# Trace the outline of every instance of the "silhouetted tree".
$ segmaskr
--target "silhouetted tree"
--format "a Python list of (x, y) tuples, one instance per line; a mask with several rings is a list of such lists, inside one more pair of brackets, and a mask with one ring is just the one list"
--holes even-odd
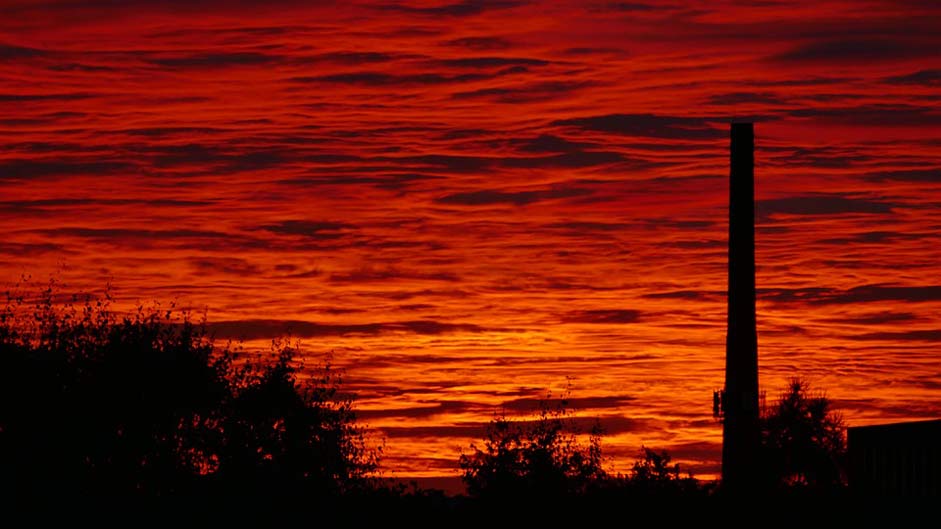
[(9, 300), (5, 308), (0, 343), (4, 360), (1, 419), (4, 453), (21, 487), (43, 489), (53, 486), (72, 488), (74, 493), (165, 495), (188, 485), (189, 478), (196, 474), (189, 451), (226, 392), (227, 355), (213, 355), (213, 347), (187, 318), (172, 325), (165, 322), (162, 310), (139, 307), (136, 313), (119, 318), (108, 310), (109, 299), (54, 305), (54, 290), (51, 285), (31, 307), (22, 298)]
[(120, 506), (121, 498), (164, 498), (248, 488), (333, 494), (359, 486), (377, 467), (378, 452), (367, 447), (363, 432), (356, 424), (350, 401), (337, 394), (339, 380), (328, 366), (301, 382), (291, 348), (278, 344), (276, 361), (269, 365), (235, 365), (232, 349), (216, 347), (204, 323), (194, 323), (187, 312), (140, 307), (133, 314), (119, 315), (111, 310), (109, 296), (59, 303), (54, 283), (33, 299), (21, 293), (9, 293), (0, 317), (0, 479), (14, 502), (53, 501), (63, 498), (108, 498)]
[(640, 457), (633, 463), (627, 485), (633, 492), (649, 496), (655, 496), (689, 494), (705, 491), (691, 473), (682, 478), (680, 464), (672, 462), (672, 458), (666, 450), (657, 451), (646, 447), (642, 447)]
[(591, 491), (598, 507), (602, 509), (621, 509), (626, 504), (639, 505), (650, 500), (663, 501), (699, 500), (708, 497), (711, 491), (709, 486), (698, 481), (689, 474), (682, 477), (680, 463), (672, 463), (672, 458), (666, 450), (657, 451), (643, 446), (638, 457), (633, 463), (629, 473), (609, 476), (595, 484)]
[(472, 443), (472, 454), (461, 454), (459, 462), (469, 494), (476, 497), (510, 499), (531, 496), (544, 497), (583, 493), (593, 484), (605, 478), (606, 474), (602, 467), (600, 440), (600, 428), (596, 425), (590, 433), (588, 443), (583, 445), (578, 439), (579, 431), (566, 408), (564, 398), (556, 409), (549, 408), (548, 401), (543, 403), (537, 418), (530, 420), (512, 421), (503, 416), (495, 417), (488, 425), (482, 448)]
[(333, 495), (369, 485), (369, 476), (378, 469), (379, 450), (367, 447), (365, 431), (356, 425), (351, 400), (339, 397), (340, 377), (327, 365), (319, 368), (302, 384), (297, 377), (299, 369), (293, 359), (294, 349), (279, 345), (277, 361), (258, 369), (245, 369), (235, 378), (237, 382), (219, 425), (222, 437), (222, 445), (219, 451), (217, 475), (221, 480), (239, 483), (249, 482), (263, 488), (269, 495), (279, 487), (311, 493)]
[(679, 480), (680, 466), (678, 463), (671, 465), (672, 458), (665, 450), (658, 452), (646, 447), (642, 447), (640, 459), (636, 460), (632, 466), (631, 475), (631, 479), (640, 482), (647, 482), (656, 483), (676, 481)]
[(792, 379), (776, 403), (763, 409), (761, 419), (763, 463), (766, 469), (766, 474), (772, 486), (794, 486), (816, 488), (830, 488), (842, 485), (844, 481), (843, 465), (846, 451), (845, 427), (841, 415), (832, 410), (831, 402), (823, 393), (811, 393), (807, 382), (800, 379)]

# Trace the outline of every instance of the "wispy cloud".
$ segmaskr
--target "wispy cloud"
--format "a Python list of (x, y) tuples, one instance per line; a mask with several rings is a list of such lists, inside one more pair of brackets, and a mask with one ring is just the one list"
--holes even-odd
[(686, 140), (709, 140), (725, 137), (727, 132), (716, 127), (708, 120), (701, 118), (682, 117), (651, 114), (610, 114), (596, 116), (575, 118), (555, 121), (554, 125), (565, 127), (572, 127), (588, 131), (607, 132), (626, 136)]
[(623, 309), (594, 309), (590, 310), (581, 310), (569, 312), (562, 315), (561, 321), (568, 323), (584, 323), (613, 324), (634, 323), (638, 321), (642, 318), (642, 312), (637, 310)]
[(471, 206), (501, 204), (509, 204), (521, 206), (541, 201), (562, 199), (587, 195), (591, 193), (589, 190), (580, 188), (558, 188), (527, 191), (517, 191), (513, 192), (493, 190), (485, 190), (456, 193), (437, 198), (437, 202), (445, 204)]
[(430, 320), (420, 320), (374, 323), (338, 324), (319, 323), (299, 320), (282, 320), (251, 319), (243, 320), (216, 321), (208, 324), (208, 331), (219, 339), (238, 339), (247, 340), (270, 339), (290, 336), (297, 338), (314, 338), (327, 336), (372, 335), (397, 332), (403, 332), (421, 335), (437, 335), (451, 333), (480, 333), (486, 330), (476, 324), (441, 322)]

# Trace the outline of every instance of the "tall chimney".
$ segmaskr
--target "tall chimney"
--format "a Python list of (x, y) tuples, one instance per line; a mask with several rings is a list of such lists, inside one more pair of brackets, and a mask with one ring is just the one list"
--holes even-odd
[(728, 279), (726, 361), (725, 386), (722, 399), (723, 423), (722, 486), (729, 490), (744, 491), (756, 485), (758, 452), (760, 440), (759, 422), (755, 274), (754, 204), (754, 135), (752, 123), (732, 123), (731, 128)]

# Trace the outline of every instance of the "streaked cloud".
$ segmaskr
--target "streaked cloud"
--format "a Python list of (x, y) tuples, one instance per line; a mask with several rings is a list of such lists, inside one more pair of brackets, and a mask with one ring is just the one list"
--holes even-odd
[(815, 215), (868, 214), (890, 214), (897, 205), (891, 202), (837, 195), (819, 195), (813, 195), (761, 200), (757, 202), (756, 209), (760, 218), (769, 219), (779, 215)]
[(436, 199), (439, 203), (444, 204), (474, 206), (479, 205), (508, 204), (519, 206), (527, 205), (534, 202), (582, 196), (590, 194), (590, 190), (578, 188), (560, 188), (553, 189), (509, 192), (493, 190), (483, 190), (450, 194)]
[(561, 321), (568, 323), (587, 323), (612, 324), (635, 323), (642, 318), (642, 311), (626, 309), (594, 309), (592, 310), (582, 310), (569, 312), (563, 315)]
[(571, 127), (587, 131), (603, 132), (635, 137), (642, 137), (687, 140), (711, 140), (728, 136), (726, 131), (712, 125), (710, 121), (702, 118), (697, 118), (648, 114), (611, 114), (554, 121), (554, 125), (565, 127)]
[(790, 50), (775, 57), (776, 60), (790, 62), (805, 62), (828, 63), (836, 62), (891, 61), (923, 56), (928, 52), (918, 40), (890, 39), (884, 38), (839, 38), (813, 41), (799, 45)]
[(419, 320), (379, 323), (329, 324), (297, 320), (277, 320), (255, 319), (247, 320), (216, 321), (208, 324), (207, 330), (218, 338), (247, 340), (270, 339), (288, 336), (299, 338), (313, 338), (327, 336), (362, 335), (372, 335), (395, 332), (404, 332), (425, 335), (436, 335), (448, 333), (478, 333), (486, 331), (482, 327), (472, 324), (439, 322), (430, 320)]

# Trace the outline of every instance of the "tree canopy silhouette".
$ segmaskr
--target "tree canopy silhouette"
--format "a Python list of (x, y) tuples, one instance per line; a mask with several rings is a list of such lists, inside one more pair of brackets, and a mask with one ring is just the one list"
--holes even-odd
[(639, 458), (633, 464), (625, 485), (634, 492), (645, 496), (686, 495), (698, 494), (705, 491), (697, 480), (690, 474), (681, 477), (681, 467), (679, 463), (674, 463), (669, 453), (664, 450), (658, 451), (642, 446)]
[(0, 452), (1, 476), (13, 502), (52, 502), (62, 498), (166, 498), (190, 494), (275, 493), (288, 490), (325, 496), (360, 487), (377, 467), (379, 452), (367, 445), (364, 432), (356, 423), (350, 400), (338, 394), (339, 379), (328, 365), (305, 371), (293, 360), (294, 348), (282, 343), (275, 344), (276, 359), (269, 364), (236, 362), (237, 349), (216, 346), (204, 323), (195, 323), (187, 312), (140, 306), (135, 313), (120, 315), (111, 310), (111, 297), (77, 299), (61, 304), (53, 284), (32, 299), (21, 293), (8, 293), (0, 318)]
[[(461, 456), (460, 464), (469, 495), (483, 514), (499, 515), (504, 523), (558, 525), (560, 513), (578, 513), (582, 524), (593, 516), (600, 521), (623, 515), (626, 509), (643, 509), (662, 502), (694, 508), (686, 512), (704, 513), (699, 508), (714, 490), (689, 475), (681, 477), (680, 464), (673, 463), (669, 453), (644, 447), (628, 474), (612, 474), (604, 468), (601, 442), (602, 426), (597, 422), (589, 432), (581, 431), (564, 398), (555, 406), (547, 399), (542, 402), (537, 416), (521, 420), (510, 420), (501, 414), (490, 421), (482, 445), (471, 444), (472, 452)], [(483, 518), (482, 523), (492, 523), (491, 518)], [(678, 521), (674, 512), (671, 520)]]
[(483, 446), (471, 445), (472, 453), (461, 455), (459, 462), (469, 494), (476, 497), (509, 499), (525, 497), (545, 497), (585, 493), (588, 487), (606, 477), (602, 464), (599, 426), (591, 430), (587, 444), (581, 443), (578, 438), (579, 431), (566, 407), (566, 399), (560, 400), (558, 407), (551, 408), (548, 399), (542, 403), (538, 416), (530, 420), (510, 420), (504, 415), (497, 416), (488, 424)]
[(831, 401), (822, 393), (811, 393), (808, 383), (800, 379), (792, 379), (777, 401), (763, 410), (761, 417), (762, 449), (762, 459), (770, 485), (774, 487), (793, 486), (820, 489), (837, 487), (843, 484), (846, 447), (845, 426), (841, 415), (833, 410)]

